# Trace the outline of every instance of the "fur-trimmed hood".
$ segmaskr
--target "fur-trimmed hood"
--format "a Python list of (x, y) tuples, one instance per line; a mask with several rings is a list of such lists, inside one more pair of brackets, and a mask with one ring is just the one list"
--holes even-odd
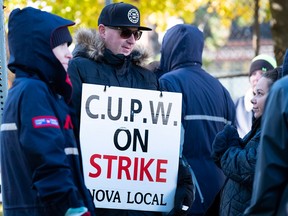
[[(104, 55), (105, 47), (104, 43), (100, 36), (98, 32), (94, 29), (93, 29), (82, 28), (77, 31), (75, 35), (75, 39), (74, 39), (76, 44), (75, 48), (73, 51), (73, 57), (75, 57), (79, 56), (91, 59), (95, 61), (101, 61)], [(140, 65), (142, 66), (146, 64), (149, 57), (148, 51), (143, 47), (139, 46), (141, 45), (136, 45), (133, 50), (131, 54), (132, 60), (135, 64)]]

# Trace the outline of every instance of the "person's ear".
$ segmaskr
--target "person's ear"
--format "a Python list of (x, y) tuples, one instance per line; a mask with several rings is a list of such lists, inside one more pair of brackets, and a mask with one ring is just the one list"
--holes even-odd
[(102, 38), (105, 38), (106, 29), (104, 25), (102, 24), (101, 23), (98, 27), (98, 29), (99, 33)]

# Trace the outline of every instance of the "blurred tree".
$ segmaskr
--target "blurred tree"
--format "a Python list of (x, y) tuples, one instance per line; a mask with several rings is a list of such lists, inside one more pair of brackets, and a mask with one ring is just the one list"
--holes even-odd
[[(233, 20), (237, 20), (238, 24), (254, 26), (254, 35), (253, 44), (256, 55), (259, 50), (259, 23), (270, 18), (269, 0), (196, 0), (192, 1), (180, 0), (166, 0), (162, 1), (156, 0), (126, 0), (125, 2), (131, 3), (139, 7), (141, 12), (143, 25), (153, 26), (157, 32), (164, 32), (171, 24), (169, 18), (174, 17), (182, 18), (183, 22), (197, 25), (204, 31), (206, 39), (206, 43), (208, 47), (216, 49), (216, 48), (224, 45), (229, 37), (230, 29)], [(123, 0), (84, 0), (80, 1), (76, 0), (4, 0), (4, 4), (6, 7), (6, 13), (17, 7), (23, 7), (29, 5), (37, 7), (46, 10), (75, 21), (77, 25), (73, 29), (74, 31), (81, 27), (89, 27), (93, 28), (97, 26), (97, 21), (101, 10), (107, 3), (114, 2), (118, 2)], [(275, 54), (279, 50), (283, 50), (286, 46), (284, 38), (287, 38), (288, 31), (284, 33), (286, 29), (282, 27), (287, 25), (288, 19), (285, 19), (285, 13), (288, 8), (288, 1), (278, 0), (270, 0), (273, 16), (272, 31), (276, 41)], [(283, 9), (279, 11), (277, 4)]]
[[(167, 21), (169, 17), (180, 17), (187, 23), (192, 23), (194, 20), (199, 8), (203, 8), (207, 9), (204, 13), (208, 15), (208, 18), (210, 14), (214, 15), (217, 14), (221, 25), (229, 27), (233, 18), (241, 16), (243, 20), (250, 22), (253, 18), (253, 12), (251, 9), (251, 0), (237, 0), (239, 1), (231, 0), (197, 0), (188, 2), (184, 0), (167, 0), (163, 1), (153, 0), (128, 0), (124, 1), (138, 6), (145, 21), (156, 25), (161, 31), (165, 30), (168, 24)], [(6, 5), (8, 14), (13, 8), (22, 7), (29, 5), (35, 6), (47, 10), (65, 17), (74, 20), (82, 26), (92, 27), (97, 26), (97, 19), (101, 10), (105, 5), (107, 3), (113, 1), (101, 0), (96, 1), (94, 0), (84, 0), (80, 1), (74, 0), (41, 0), (43, 1), (35, 0), (4, 0), (4, 5)], [(123, 0), (117, 0), (113, 2), (118, 2)], [(249, 13), (246, 11), (252, 11)]]
[(288, 35), (288, 12), (287, 14), (288, 8), (288, 1), (286, 0), (270, 0), (271, 16), (272, 16), (271, 27), (273, 38), (275, 42), (274, 49), (274, 51), (276, 58), (278, 64), (282, 64), (285, 51), (288, 47), (288, 39), (287, 41)]
[(75, 21), (77, 25), (75, 30), (80, 27), (96, 27), (99, 14), (101, 10), (105, 5), (105, 0), (97, 0), (99, 1), (91, 0), (84, 0), (80, 1), (74, 0), (41, 0), (43, 1), (35, 0), (4, 0), (4, 4), (6, 7), (6, 13), (8, 14), (15, 8), (19, 7), (21, 8), (27, 6), (31, 6), (51, 12)]
[(260, 46), (260, 31), (259, 14), (259, 0), (255, 0), (254, 5), (254, 28), (252, 41), (255, 52), (255, 56), (257, 56), (259, 54)]

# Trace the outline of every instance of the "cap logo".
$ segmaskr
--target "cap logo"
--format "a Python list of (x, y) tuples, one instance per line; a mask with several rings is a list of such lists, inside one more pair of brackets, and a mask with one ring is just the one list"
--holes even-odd
[(262, 66), (262, 71), (267, 72), (267, 68), (263, 67)]
[(127, 15), (130, 22), (134, 23), (135, 24), (139, 22), (139, 12), (135, 9), (134, 8), (129, 10)]

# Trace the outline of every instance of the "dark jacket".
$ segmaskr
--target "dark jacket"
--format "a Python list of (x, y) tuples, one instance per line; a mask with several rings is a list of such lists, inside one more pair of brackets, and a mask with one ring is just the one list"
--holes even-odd
[(70, 61), (68, 71), (73, 86), (72, 105), (75, 110), (75, 114), (74, 118), (76, 126), (76, 134), (79, 134), (79, 127), (82, 87), (82, 83), (98, 84), (101, 85), (126, 87), (144, 89), (157, 90), (157, 80), (154, 74), (140, 65), (148, 58), (148, 54), (136, 48), (129, 56), (119, 55), (115, 55), (109, 50), (104, 48), (104, 44), (101, 40), (96, 30), (82, 29), (76, 33), (76, 46), (73, 52), (73, 59)]
[(9, 69), (14, 73), (16, 77), (5, 103), (1, 127), (1, 161), (3, 204), (4, 215), (8, 216), (35, 215), (39, 216), (64, 215), (68, 208), (87, 206), (93, 215), (94, 207), (88, 191), (84, 184), (77, 146), (73, 134), (69, 109), (64, 99), (69, 100), (71, 93), (71, 85), (65, 82), (67, 74), (60, 62), (53, 54), (50, 43), (51, 34), (57, 27), (73, 25), (74, 23), (54, 15), (32, 8), (26, 8), (22, 10), (17, 9), (12, 12), (9, 18), (9, 27), (8, 37), (10, 53)]
[[(119, 55), (115, 55), (110, 51), (106, 49), (98, 34), (95, 30), (81, 29), (76, 35), (76, 47), (73, 53), (73, 58), (70, 62), (68, 70), (73, 86), (73, 94), (72, 105), (76, 111), (73, 119), (79, 127), (80, 111), (82, 88), (82, 83), (98, 84), (103, 85), (144, 89), (157, 90), (157, 80), (155, 75), (150, 71), (140, 66), (147, 56), (139, 50), (134, 50), (129, 56)], [(161, 215), (161, 213), (113, 209), (101, 209), (96, 207), (97, 215), (103, 215), (107, 216), (112, 215), (122, 216), (127, 215), (146, 215), (148, 216)], [(79, 128), (75, 130), (75, 134), (79, 134)]]
[(220, 145), (221, 146), (226, 146), (225, 150), (220, 158), (220, 165), (224, 173), (227, 178), (226, 182), (221, 192), (220, 211), (219, 215), (232, 216), (238, 216), (243, 215), (245, 209), (249, 206), (251, 198), (256, 162), (258, 145), (259, 145), (261, 130), (260, 124), (261, 118), (255, 121), (253, 125), (253, 129), (241, 140), (238, 133), (234, 127), (230, 129), (229, 134), (222, 139), (219, 139), (219, 133), (216, 137), (213, 143), (213, 152), (215, 153), (216, 149), (221, 149)]
[[(253, 192), (250, 207), (245, 211), (245, 215), (278, 216), (286, 216), (288, 213), (287, 209), (288, 197), (288, 147), (287, 143), (288, 137), (288, 121), (287, 117), (288, 113), (288, 78), (287, 76), (273, 84), (267, 99), (262, 119), (262, 132), (260, 140), (259, 150), (255, 174), (255, 179), (253, 187)], [(284, 73), (288, 72), (283, 68)]]
[(224, 173), (215, 164), (211, 157), (211, 146), (215, 136), (225, 125), (235, 121), (235, 109), (234, 104), (227, 90), (221, 85), (219, 81), (207, 73), (202, 67), (202, 54), (204, 43), (204, 38), (202, 33), (195, 27), (190, 25), (181, 24), (175, 26), (168, 30), (164, 37), (161, 50), (160, 71), (158, 74), (163, 74), (159, 81), (161, 90), (173, 92), (179, 92), (183, 94), (182, 103), (182, 118), (183, 132), (182, 142), (184, 140), (183, 153), (193, 170), (198, 184), (196, 191), (196, 198), (192, 206), (190, 214), (203, 214), (211, 203), (225, 181)]

